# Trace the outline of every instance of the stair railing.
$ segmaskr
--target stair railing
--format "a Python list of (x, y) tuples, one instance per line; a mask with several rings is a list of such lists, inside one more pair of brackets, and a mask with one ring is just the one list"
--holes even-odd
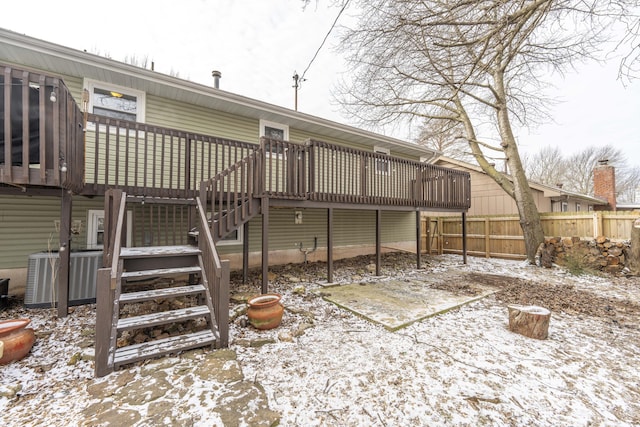
[(220, 338), (220, 347), (227, 347), (229, 334), (229, 295), (230, 265), (228, 260), (221, 260), (217, 252), (204, 206), (200, 197), (196, 197), (196, 202), (198, 213), (198, 245), (202, 255), (204, 271), (203, 284), (208, 287), (213, 300), (213, 305)]
[(98, 377), (106, 375), (113, 370), (113, 360), (108, 360), (113, 353), (112, 349), (115, 345), (116, 337), (112, 336), (112, 321), (115, 310), (119, 309), (116, 305), (116, 290), (122, 267), (120, 253), (126, 233), (126, 223), (125, 219), (126, 205), (126, 194), (121, 190), (110, 189), (105, 195), (104, 239), (103, 262), (103, 268), (98, 270), (96, 286), (96, 317), (95, 372)]
[(264, 153), (262, 148), (258, 148), (248, 156), (208, 180), (201, 183), (200, 188), (200, 198), (204, 208), (203, 212), (211, 230), (213, 241), (216, 242), (246, 222), (258, 212), (260, 202), (258, 199), (263, 191), (261, 167)]

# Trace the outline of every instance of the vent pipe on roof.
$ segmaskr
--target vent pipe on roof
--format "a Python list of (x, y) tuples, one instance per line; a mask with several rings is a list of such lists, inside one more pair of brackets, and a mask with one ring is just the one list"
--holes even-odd
[(221, 76), (221, 72), (216, 70), (213, 70), (212, 72), (212, 76), (214, 79), (214, 87), (215, 89), (219, 89), (219, 83)]

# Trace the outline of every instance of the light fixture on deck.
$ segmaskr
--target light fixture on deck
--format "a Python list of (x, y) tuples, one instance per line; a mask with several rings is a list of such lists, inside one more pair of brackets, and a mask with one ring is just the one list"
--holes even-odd
[(65, 157), (62, 151), (60, 151), (59, 156), (59, 170), (64, 173), (68, 171), (68, 167), (66, 162)]
[(50, 98), (49, 98), (52, 103), (53, 103), (57, 102), (57, 95), (55, 91), (56, 90), (52, 90), (50, 94)]

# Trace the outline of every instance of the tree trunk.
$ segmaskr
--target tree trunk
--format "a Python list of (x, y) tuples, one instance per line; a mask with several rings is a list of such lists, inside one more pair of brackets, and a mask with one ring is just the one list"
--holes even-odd
[(548, 331), (551, 313), (548, 309), (536, 306), (508, 305), (509, 321), (509, 330), (531, 338), (540, 339), (546, 339), (548, 336)]
[(497, 107), (496, 111), (498, 128), (500, 133), (502, 148), (506, 156), (506, 160), (513, 183), (513, 191), (511, 195), (514, 199), (519, 213), (520, 223), (523, 233), (528, 262), (534, 265), (537, 250), (540, 244), (544, 242), (544, 234), (539, 213), (522, 164), (514, 135), (511, 127), (508, 110), (506, 103), (506, 93), (504, 83), (504, 70), (499, 70), (494, 74), (497, 97)]

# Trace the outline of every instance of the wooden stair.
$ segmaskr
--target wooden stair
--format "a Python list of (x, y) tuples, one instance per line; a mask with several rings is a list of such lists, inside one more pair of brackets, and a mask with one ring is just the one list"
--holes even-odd
[[(108, 365), (112, 369), (142, 360), (205, 346), (219, 346), (220, 339), (209, 288), (206, 283), (201, 253), (198, 248), (190, 246), (165, 246), (161, 247), (123, 248), (120, 253), (120, 264), (113, 302), (113, 315), (111, 326)], [(207, 325), (206, 329), (119, 347), (117, 343), (123, 332), (167, 325), (179, 324), (198, 318), (204, 319)], [(192, 296), (192, 306), (136, 315), (131, 317), (120, 317), (126, 304), (132, 304), (156, 300), (172, 300)], [(163, 287), (144, 290), (135, 289), (148, 282), (152, 278), (154, 283), (161, 283)], [(188, 275), (190, 279), (188, 285), (171, 279)]]

